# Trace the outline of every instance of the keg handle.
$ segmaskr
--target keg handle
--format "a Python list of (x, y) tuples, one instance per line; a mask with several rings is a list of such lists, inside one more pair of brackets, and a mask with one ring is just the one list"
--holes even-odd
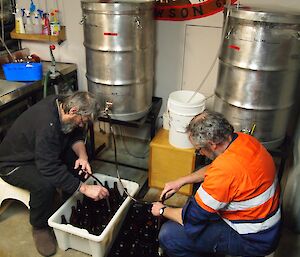
[(142, 29), (143, 27), (141, 24), (141, 22), (139, 16), (135, 16), (134, 21), (137, 26), (137, 27)]
[(296, 34), (294, 34), (294, 37), (298, 40), (300, 40), (300, 31), (296, 32)]
[(80, 22), (78, 23), (81, 25), (82, 25), (86, 22), (87, 16), (85, 15), (83, 16), (82, 17), (82, 18)]

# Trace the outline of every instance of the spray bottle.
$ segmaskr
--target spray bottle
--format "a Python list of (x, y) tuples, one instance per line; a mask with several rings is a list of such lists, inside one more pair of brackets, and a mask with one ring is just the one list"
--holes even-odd
[(21, 8), (22, 15), (23, 25), (25, 29), (26, 19), (25, 8)]
[(42, 34), (42, 26), (41, 21), (37, 12), (35, 12), (34, 15), (34, 19), (32, 23), (33, 29), (33, 33), (36, 34)]
[(33, 34), (33, 26), (32, 21), (29, 10), (25, 10), (26, 15), (26, 19), (25, 28), (26, 34)]
[(16, 7), (16, 12), (12, 14), (16, 15), (15, 16), (15, 25), (16, 33), (19, 33), (24, 34), (25, 32), (23, 21), (22, 15), (20, 11), (17, 7), (17, 4)]
[(58, 36), (60, 31), (60, 24), (58, 20), (58, 10), (53, 10), (53, 12), (51, 12), (51, 18), (50, 27), (51, 35), (53, 35)]
[(37, 11), (39, 15), (40, 20), (44, 19), (43, 18), (43, 10), (39, 9), (37, 9)]

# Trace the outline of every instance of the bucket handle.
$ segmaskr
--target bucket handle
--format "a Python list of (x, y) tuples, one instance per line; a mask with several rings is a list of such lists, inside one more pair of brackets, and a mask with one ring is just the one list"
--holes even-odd
[[(187, 117), (185, 116), (191, 116), (190, 112), (189, 114), (185, 113), (181, 113), (176, 111), (174, 113), (178, 114), (179, 115)], [(167, 107), (168, 113), (173, 112), (172, 109), (173, 108), (170, 108), (169, 104), (168, 102)], [(205, 106), (203, 106), (203, 108), (201, 112), (205, 110)], [(194, 114), (193, 115), (193, 116), (199, 114), (198, 112)], [(171, 111), (169, 110), (171, 109)]]

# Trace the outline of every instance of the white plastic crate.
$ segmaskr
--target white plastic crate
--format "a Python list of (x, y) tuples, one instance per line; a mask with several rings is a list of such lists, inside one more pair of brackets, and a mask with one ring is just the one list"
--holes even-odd
[[(105, 228), (101, 235), (97, 236), (89, 233), (86, 229), (82, 229), (71, 225), (72, 224), (61, 224), (61, 215), (65, 215), (66, 219), (69, 220), (71, 213), (71, 207), (76, 205), (77, 198), (82, 201), (83, 196), (80, 192), (76, 192), (49, 218), (48, 222), (49, 226), (53, 227), (56, 238), (60, 249), (65, 250), (71, 248), (91, 255), (94, 257), (105, 257), (108, 253), (118, 233), (120, 228), (129, 208), (130, 198), (127, 197)], [(116, 178), (100, 174), (94, 174), (103, 184), (106, 179), (110, 188), (112, 188), (115, 181), (118, 181), (118, 188), (121, 194), (124, 191), (118, 179)], [(135, 182), (122, 179), (122, 182), (130, 195), (134, 195), (138, 192), (139, 185)], [(94, 179), (90, 177), (86, 183), (91, 184), (93, 183)]]

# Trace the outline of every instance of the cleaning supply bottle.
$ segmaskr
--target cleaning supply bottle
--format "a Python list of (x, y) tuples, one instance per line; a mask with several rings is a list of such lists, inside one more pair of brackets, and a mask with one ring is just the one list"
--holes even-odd
[(41, 21), (37, 12), (35, 12), (34, 15), (34, 19), (32, 23), (33, 29), (33, 33), (36, 34), (42, 34), (42, 26)]
[(22, 15), (23, 25), (25, 29), (26, 20), (26, 17), (25, 8), (21, 8)]
[[(39, 15), (40, 20), (44, 19), (43, 18), (43, 10), (39, 9), (37, 9), (37, 11)], [(42, 25), (42, 22), (41, 23)]]
[(26, 34), (33, 34), (33, 26), (32, 21), (29, 10), (25, 10), (26, 16), (25, 30)]
[(33, 0), (31, 0), (30, 7), (29, 6), (30, 13), (34, 13), (36, 8), (35, 3), (34, 5)]
[(53, 35), (58, 36), (60, 31), (60, 23), (58, 21), (58, 12), (55, 12), (55, 9), (52, 13), (51, 11), (51, 18), (50, 27), (51, 35)]
[(17, 4), (16, 7), (16, 12), (12, 14), (16, 15), (15, 16), (15, 27), (16, 33), (19, 33), (24, 34), (25, 32), (23, 21), (22, 15), (20, 11), (17, 7)]
[(50, 25), (49, 18), (47, 13), (44, 13), (43, 16), (43, 23), (42, 34), (45, 35), (50, 35)]

